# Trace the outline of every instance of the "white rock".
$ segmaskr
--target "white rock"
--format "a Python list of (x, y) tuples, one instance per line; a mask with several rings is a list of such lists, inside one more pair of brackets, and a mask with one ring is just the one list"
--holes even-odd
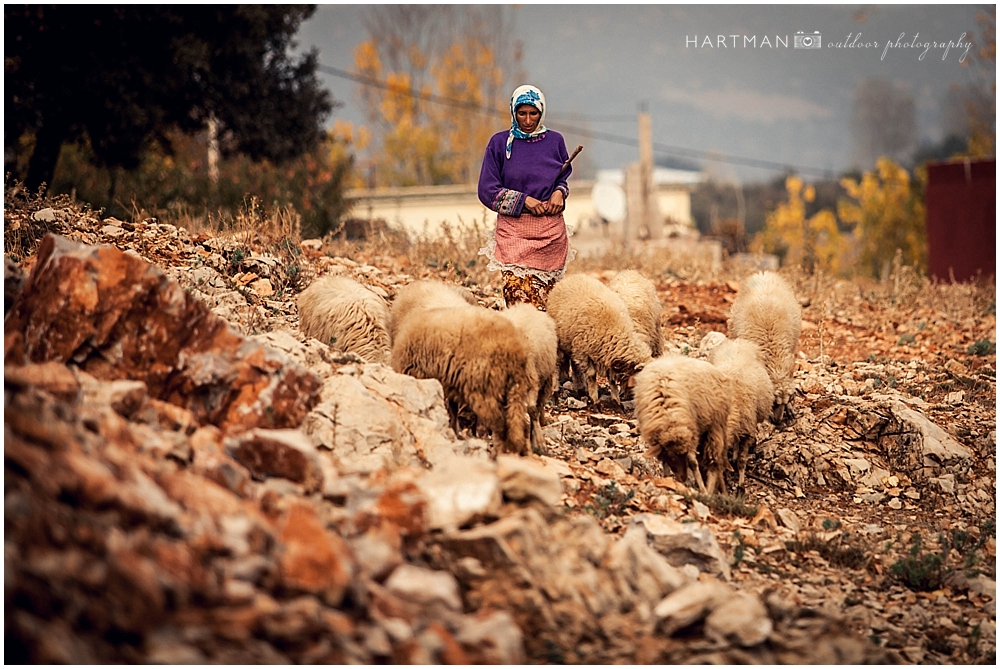
[(55, 212), (53, 208), (45, 208), (32, 213), (32, 219), (39, 222), (45, 222), (50, 223), (56, 220)]
[(431, 570), (404, 563), (395, 569), (385, 583), (386, 588), (394, 594), (406, 600), (420, 604), (427, 605), (439, 602), (454, 611), (462, 611), (462, 604), (458, 582), (449, 572)]
[(639, 514), (631, 518), (630, 523), (641, 527), (646, 533), (647, 542), (665, 557), (669, 563), (676, 567), (690, 564), (705, 572), (720, 576), (726, 580), (731, 578), (729, 561), (716, 540), (710, 528), (702, 523), (681, 523), (660, 515), (650, 514)]
[(920, 436), (920, 442), (921, 451), (924, 457), (924, 466), (937, 466), (957, 460), (972, 460), (971, 452), (952, 438), (942, 429), (921, 413), (909, 408), (901, 402), (896, 401), (891, 405), (891, 409), (896, 418), (902, 423), (908, 426)]
[(497, 473), (504, 496), (515, 501), (523, 501), (536, 499), (550, 506), (557, 506), (563, 493), (559, 470), (555, 467), (540, 463), (532, 459), (511, 455), (498, 455), (497, 460)]
[(704, 582), (696, 581), (683, 586), (666, 597), (655, 607), (653, 612), (659, 629), (668, 636), (697, 622), (702, 619), (722, 603), (733, 596), (735, 591), (729, 586), (716, 580), (709, 580)]
[(427, 521), (431, 529), (453, 530), (477, 518), (498, 516), (502, 505), (502, 492), (496, 465), (488, 460), (457, 457), (414, 481), (427, 500)]
[(757, 596), (749, 593), (739, 592), (727, 599), (711, 612), (705, 620), (705, 636), (720, 643), (734, 643), (744, 647), (751, 647), (764, 642), (773, 630), (773, 624), (768, 615), (766, 608)]
[(499, 664), (510, 665), (523, 664), (526, 660), (523, 641), (523, 633), (507, 611), (480, 611), (476, 616), (466, 616), (455, 637), (458, 642), (481, 653), (481, 661), (487, 664)]
[(801, 530), (801, 522), (797, 515), (791, 510), (784, 508), (776, 509), (776, 516), (783, 526), (797, 533)]
[(690, 578), (668, 562), (666, 558), (647, 544), (645, 529), (638, 525), (631, 525), (626, 531), (624, 536), (614, 544), (608, 553), (607, 567), (613, 577), (620, 594), (634, 603), (643, 602), (652, 607), (664, 596), (676, 590), (689, 582)]

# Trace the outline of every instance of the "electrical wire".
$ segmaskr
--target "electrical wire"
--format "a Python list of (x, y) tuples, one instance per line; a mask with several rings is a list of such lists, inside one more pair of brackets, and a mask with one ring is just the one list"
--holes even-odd
[[(746, 157), (675, 146), (653, 142), (653, 151), (660, 154), (753, 167), (786, 173), (793, 171), (800, 174), (825, 178), (832, 178), (837, 176), (829, 170), (762, 159)], [(470, 102), (429, 93), (418, 92), (409, 87), (394, 85), (369, 76), (348, 71), (318, 63), (317, 70), (323, 73), (432, 103), (445, 104), (458, 108), (507, 119), (510, 112), (506, 109), (500, 110)], [(637, 139), (560, 123), (560, 130), (586, 138), (637, 148), (640, 144)], [(625, 120), (625, 116), (607, 115), (606, 117)]]

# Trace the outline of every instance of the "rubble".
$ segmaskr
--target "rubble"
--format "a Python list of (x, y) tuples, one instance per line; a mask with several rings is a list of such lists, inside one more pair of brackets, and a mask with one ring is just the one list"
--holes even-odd
[[(747, 516), (698, 498), (657, 462), (646, 459), (629, 410), (604, 398), (590, 410), (564, 386), (549, 409), (545, 456), (491, 458), (487, 442), (450, 430), (440, 385), (335, 353), (297, 331), (292, 288), (277, 257), (231, 238), (199, 236), (153, 221), (103, 221), (56, 208), (40, 215), (69, 239), (47, 236), (22, 283), (17, 265), (5, 262), (5, 295), (13, 299), (5, 325), (5, 634), (10, 662), (323, 663), (793, 663), (982, 662), (995, 652), (995, 539), (986, 520), (995, 519), (995, 356), (956, 356), (968, 343), (910, 360), (883, 354), (900, 336), (859, 343), (883, 357), (850, 354), (848, 343), (882, 332), (867, 309), (843, 307), (858, 294), (845, 289), (807, 308), (792, 420), (781, 426), (762, 425), (748, 471)], [(669, 349), (694, 355), (723, 336), (724, 322), (734, 290), (722, 283), (661, 281)], [(324, 243), (313, 239), (298, 260), (305, 279), (326, 272), (358, 277), (388, 298), (412, 276), (323, 253)], [(911, 589), (894, 572), (919, 534), (928, 553), (952, 541), (946, 560), (952, 571), (932, 592)], [(928, 344), (960, 316), (928, 310)], [(996, 328), (994, 315), (961, 326), (970, 332)], [(487, 306), (496, 302), (496, 288), (476, 285), (474, 292)]]

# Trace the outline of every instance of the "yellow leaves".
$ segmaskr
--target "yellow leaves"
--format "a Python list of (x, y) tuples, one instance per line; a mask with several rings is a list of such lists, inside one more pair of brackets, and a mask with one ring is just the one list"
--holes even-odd
[[(378, 185), (408, 185), (442, 183), (472, 183), (477, 178), (484, 148), (490, 136), (498, 129), (494, 117), (468, 109), (418, 100), (411, 89), (416, 87), (424, 98), (432, 94), (482, 107), (503, 107), (497, 97), (504, 78), (502, 70), (496, 63), (493, 51), (479, 40), (466, 36), (444, 48), (427, 54), (414, 43), (396, 43), (381, 45), (404, 55), (398, 69), (384, 73), (385, 90), (367, 87), (361, 91), (372, 129), (370, 151)], [(380, 45), (371, 39), (355, 48), (355, 67), (368, 74), (381, 71)]]
[(357, 70), (375, 78), (380, 76), (382, 67), (377, 48), (373, 40), (370, 39), (363, 42), (356, 47), (354, 51), (354, 63)]
[(925, 212), (922, 200), (923, 185), (921, 174), (915, 189), (908, 171), (884, 156), (878, 160), (874, 171), (865, 173), (860, 180), (844, 179), (840, 182), (851, 200), (842, 200), (838, 205), (838, 214), (843, 222), (854, 225), (859, 248), (861, 272), (873, 276), (884, 275), (898, 248), (903, 264), (924, 267), (927, 253), (926, 244)]
[(834, 273), (839, 272), (843, 259), (849, 250), (847, 241), (838, 229), (836, 216), (828, 210), (822, 210), (807, 219), (805, 203), (815, 201), (815, 188), (811, 185), (805, 187), (800, 178), (793, 175), (786, 179), (786, 190), (788, 199), (767, 216), (764, 228), (755, 238), (750, 248), (756, 251), (762, 251), (775, 254), (782, 258), (785, 265), (801, 265), (810, 271), (821, 270)]

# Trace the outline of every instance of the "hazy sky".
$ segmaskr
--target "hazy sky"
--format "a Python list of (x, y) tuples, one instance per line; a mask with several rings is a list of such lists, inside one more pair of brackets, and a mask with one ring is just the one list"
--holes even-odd
[[(970, 61), (965, 46), (943, 47), (980, 37), (975, 11), (993, 11), (994, 5), (690, 5), (512, 4), (516, 36), (524, 42), (524, 65), (528, 81), (545, 91), (553, 129), (559, 130), (558, 115), (576, 114), (595, 119), (588, 124), (592, 130), (634, 140), (638, 129), (633, 115), (644, 102), (651, 115), (657, 157), (669, 155), (668, 146), (837, 171), (851, 167), (851, 98), (860, 81), (877, 76), (904, 87), (915, 100), (919, 139), (940, 141), (944, 98), (951, 84), (964, 84), (983, 74)], [(322, 64), (353, 71), (352, 50), (367, 37), (361, 18), (366, 5), (321, 5), (298, 34), (299, 48), (318, 47)], [(638, 158), (637, 148), (606, 140), (581, 139), (588, 156), (598, 168), (618, 168)], [(332, 117), (363, 123), (357, 99), (357, 83), (323, 74), (322, 79), (341, 106)], [(744, 179), (771, 179), (777, 172), (706, 161), (720, 176), (733, 169)], [(795, 48), (795, 33), (818, 34), (820, 49)], [(888, 41), (901, 46), (885, 51)], [(609, 116), (626, 117), (615, 121), (601, 120)], [(869, 45), (847, 49), (849, 43)]]

